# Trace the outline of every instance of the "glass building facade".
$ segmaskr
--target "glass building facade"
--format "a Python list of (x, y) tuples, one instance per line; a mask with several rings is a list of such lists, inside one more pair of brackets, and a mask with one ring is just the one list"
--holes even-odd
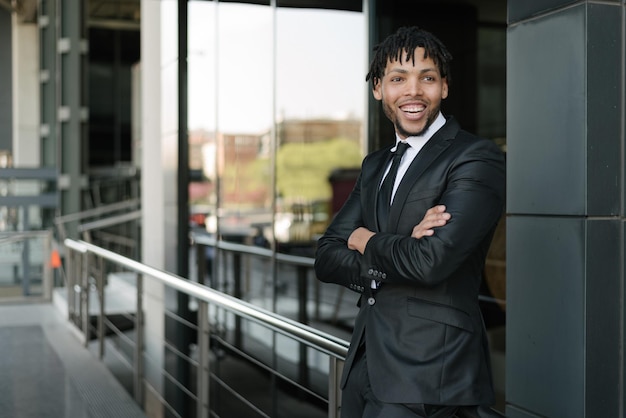
[[(310, 268), (296, 287), (293, 280), (299, 273), (296, 267), (274, 261), (279, 254), (314, 257), (316, 242), (353, 187), (363, 157), (369, 152), (394, 140), (393, 132), (365, 80), (372, 45), (401, 24), (419, 24), (436, 33), (448, 44), (454, 56), (452, 95), (443, 105), (445, 113), (454, 114), (466, 129), (493, 140), (506, 150), (506, 29), (503, 4), (495, 12), (491, 4), (459, 5), (455, 12), (436, 5), (415, 19), (398, 14), (389, 4), (366, 5), (348, 10), (308, 7), (284, 7), (279, 4), (260, 3), (189, 1), (187, 12), (188, 61), (187, 94), (190, 183), (189, 204), (191, 227), (196, 237), (205, 236), (225, 242), (268, 249), (275, 257), (266, 260), (245, 256), (233, 259), (232, 254), (209, 245), (205, 250), (206, 272), (198, 280), (283, 315), (300, 320), (314, 319), (316, 326), (332, 325), (349, 332), (355, 312), (356, 296), (330, 285), (317, 282)], [(482, 303), (487, 325), (494, 340), (494, 360), (501, 408), (504, 401), (504, 334), (506, 299), (505, 268), (505, 225), (504, 216), (487, 261)], [(162, 2), (163, 96), (165, 133), (173, 143), (177, 132), (177, 29), (177, 2)], [(232, 269), (242, 269), (241, 279), (233, 278)], [(174, 167), (176, 152), (168, 153)], [(373, 21), (367, 10), (375, 10)]]
[[(142, 196), (142, 261), (188, 277), (285, 316), (348, 337), (356, 310), (356, 294), (317, 281), (311, 268), (280, 261), (282, 256), (313, 258), (317, 239), (350, 193), (365, 154), (394, 141), (393, 131), (365, 81), (372, 46), (401, 25), (416, 24), (434, 32), (448, 45), (454, 56), (452, 93), (442, 106), (445, 114), (453, 114), (466, 129), (493, 140), (506, 149), (506, 3), (484, 0), (442, 5), (438, 2), (284, 1), (187, 1), (185, 17), (180, 15), (182, 1), (164, 0), (157, 2), (125, 2), (124, 18), (133, 22), (111, 24), (105, 2), (92, 2), (84, 12), (90, 16), (77, 31), (77, 40), (86, 34), (89, 44), (85, 67), (76, 68), (85, 78), (80, 96), (85, 99), (89, 117), (74, 125), (57, 121), (49, 107), (57, 103), (49, 83), (42, 86), (42, 123), (50, 136), (41, 140), (44, 165), (54, 165), (54, 140), (59, 145), (67, 131), (60, 172), (79, 172), (92, 190), (61, 189), (60, 213), (111, 203), (120, 198)], [(498, 343), (496, 378), (503, 406), (503, 337), (505, 302), (505, 238), (503, 222), (489, 257), (484, 288), (486, 323)], [(190, 342), (166, 320), (163, 333), (179, 352), (186, 352)], [(116, 187), (115, 193), (93, 187), (126, 172), (131, 186)], [(50, 79), (61, 78), (60, 85), (77, 90), (70, 72), (59, 78), (52, 60), (41, 60), (42, 68), (49, 64)], [(174, 295), (172, 309), (183, 319), (189, 315), (190, 301)], [(241, 245), (262, 251), (262, 257), (225, 250), (223, 245)], [(141, 90), (158, 86), (157, 109)], [(40, 28), (43, 43), (54, 45), (49, 26)], [(169, 370), (173, 375), (184, 374), (184, 367)], [(152, 353), (156, 359), (171, 353)], [(159, 317), (159, 306), (150, 317)], [(139, 174), (142, 191), (136, 189)], [(40, 217), (44, 223), (53, 215)]]
[[(383, 28), (369, 27), (367, 14), (360, 9), (354, 11), (228, 2), (190, 1), (188, 5), (188, 103), (189, 166), (192, 174), (189, 201), (194, 220), (204, 224), (208, 232), (238, 242), (255, 237), (251, 242), (268, 246), (281, 252), (293, 252), (312, 245), (342, 201), (365, 153), (394, 139), (376, 103), (371, 103), (369, 86), (365, 81), (372, 36)], [(505, 22), (480, 21), (477, 9), (472, 8), (471, 43), (458, 52), (459, 62), (449, 110), (468, 122), (468, 128), (505, 146)], [(162, 3), (164, 96), (166, 132), (175, 133), (177, 124), (177, 2)], [(473, 63), (471, 68), (460, 67), (464, 62)], [(460, 33), (447, 34), (452, 39)]]
[[(252, 238), (254, 243), (289, 252), (293, 246), (310, 245), (328, 220), (333, 193), (329, 178), (334, 169), (358, 169), (366, 148), (363, 122), (366, 111), (366, 86), (359, 74), (365, 74), (367, 48), (365, 40), (365, 16), (360, 12), (272, 7), (267, 5), (195, 1), (189, 3), (189, 89), (188, 100), (190, 155), (190, 168), (196, 175), (190, 189), (190, 204), (192, 212), (207, 216), (207, 231), (237, 242)], [(165, 13), (172, 18), (171, 25), (176, 25), (176, 13)], [(176, 114), (176, 102), (172, 101), (172, 114)]]
[[(316, 238), (350, 189), (361, 157), (393, 140), (391, 127), (370, 94), (364, 78), (371, 46), (401, 25), (418, 24), (440, 36), (454, 54), (452, 92), (444, 104), (444, 113), (453, 114), (467, 130), (496, 141), (507, 153), (507, 215), (495, 237), (485, 270), (485, 320), (490, 332), (497, 387), (503, 389), (506, 362), (506, 411), (515, 416), (623, 417), (624, 381), (624, 126), (625, 6), (623, 1), (519, 0), (337, 0), (207, 1), (93, 0), (76, 7), (67, 0), (40, 1), (31, 11), (13, 6), (36, 3), (0, 1), (0, 101), (6, 109), (0, 120), (0, 226), (10, 232), (48, 227), (57, 213), (69, 214), (112, 201), (92, 189), (129, 164), (128, 178), (141, 184), (141, 193), (120, 191), (142, 199), (142, 262), (177, 272), (177, 247), (186, 246), (189, 217), (193, 231), (224, 243), (263, 250), (270, 261), (236, 263), (218, 246), (207, 246), (207, 283), (231, 291), (227, 272), (218, 270), (229, 263), (261, 278), (249, 281), (266, 289), (270, 304), (241, 288), (242, 297), (291, 316), (281, 279), (283, 266), (275, 262), (283, 256), (312, 255)], [(162, 305), (157, 288), (145, 293), (156, 296), (149, 316), (153, 333), (161, 333)], [(178, 57), (180, 33), (185, 41), (185, 58)], [(334, 287), (327, 294), (336, 300), (345, 296)], [(314, 296), (315, 281), (310, 272), (306, 279)], [(188, 147), (188, 158), (181, 164), (176, 158)], [(38, 166), (45, 171), (20, 171), (25, 166)], [(34, 203), (24, 203), (31, 193), (38, 193)], [(176, 13), (183, 3), (186, 11), (184, 19)], [(163, 352), (147, 350), (159, 360)]]

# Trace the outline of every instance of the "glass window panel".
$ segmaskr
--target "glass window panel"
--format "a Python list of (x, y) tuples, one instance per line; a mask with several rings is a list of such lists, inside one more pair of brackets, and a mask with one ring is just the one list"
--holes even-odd
[[(217, 71), (215, 57), (217, 46), (215, 25), (216, 21), (216, 2), (194, 1), (188, 3), (188, 96), (189, 156), (190, 181), (189, 190), (189, 205), (191, 213), (191, 225), (200, 231), (214, 231), (214, 218), (217, 199), (216, 194), (216, 137), (215, 132), (217, 124), (216, 117), (216, 75)], [(212, 258), (213, 250), (207, 250), (207, 257)], [(211, 266), (211, 260), (207, 260), (207, 267)]]
[(337, 192), (337, 183), (329, 181), (332, 173), (339, 173), (342, 180), (353, 181), (354, 172), (360, 165), (363, 154), (363, 121), (368, 91), (365, 81), (367, 62), (365, 19), (363, 13), (330, 10), (290, 9), (279, 8), (277, 12), (277, 57), (276, 74), (277, 141), (276, 170), (277, 209), (274, 231), (279, 251), (312, 256), (316, 237), (324, 231), (333, 212), (334, 200), (344, 201), (345, 196)]
[[(216, 66), (217, 37), (216, 26), (216, 2), (193, 1), (188, 4), (188, 109), (190, 181), (189, 192), (190, 225), (194, 233), (211, 238), (215, 238), (217, 205), (216, 144), (217, 111)], [(212, 245), (197, 244), (198, 248), (192, 254), (199, 258), (198, 281), (213, 286), (213, 270), (216, 252)]]
[(219, 188), (219, 232), (224, 240), (246, 243), (256, 243), (255, 236), (259, 237), (271, 222), (272, 173), (271, 138), (273, 118), (273, 15), (271, 7), (245, 4), (218, 4), (217, 97), (217, 149)]
[(188, 9), (188, 94), (189, 117), (188, 124), (191, 131), (200, 130), (213, 132), (216, 128), (216, 52), (217, 48), (216, 31), (216, 3), (203, 1), (190, 1)]

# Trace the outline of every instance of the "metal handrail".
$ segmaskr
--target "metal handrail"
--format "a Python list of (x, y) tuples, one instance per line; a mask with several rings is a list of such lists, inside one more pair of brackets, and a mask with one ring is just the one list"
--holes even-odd
[(138, 207), (140, 204), (140, 199), (129, 199), (129, 200), (101, 206), (83, 211), (56, 217), (54, 221), (57, 224), (61, 224), (69, 222), (82, 220), (87, 218), (101, 215), (120, 210), (134, 208)]
[[(65, 224), (76, 222), (108, 214), (115, 212), (136, 209), (140, 206), (141, 201), (138, 199), (131, 199), (97, 207), (83, 211), (59, 216), (54, 219), (54, 223), (57, 229), (59, 241), (63, 241), (67, 236)], [(79, 226), (79, 228), (85, 228), (86, 223)]]
[[(304, 283), (306, 280), (306, 271), (312, 269), (314, 265), (314, 258), (301, 256), (296, 256), (272, 251), (271, 249), (219, 240), (207, 235), (196, 233), (192, 231), (190, 235), (191, 240), (196, 244), (211, 247), (235, 254), (242, 254), (266, 258), (269, 259), (274, 258), (278, 264), (295, 266), (298, 270), (297, 274), (299, 283), (299, 307), (298, 322), (308, 324), (308, 320), (306, 306), (307, 302), (306, 287)], [(315, 317), (319, 318), (319, 304), (316, 304), (315, 313)], [(316, 299), (319, 299), (319, 287), (316, 287)], [(340, 289), (340, 296), (342, 291)]]
[(89, 231), (121, 224), (129, 221), (141, 219), (141, 210), (136, 210), (134, 211), (119, 215), (97, 220), (92, 222), (85, 223), (78, 226), (78, 232), (84, 232)]
[[(341, 372), (341, 365), (347, 354), (349, 343), (344, 340), (223, 293), (192, 281), (141, 263), (84, 241), (69, 239), (65, 239), (64, 244), (68, 248), (84, 255), (92, 254), (137, 273), (145, 279), (154, 280), (195, 298), (200, 304), (198, 336), (206, 334), (209, 326), (204, 319), (209, 305), (213, 305), (260, 324), (283, 335), (305, 344), (329, 356), (328, 418), (338, 417), (340, 399), (339, 380)], [(204, 398), (198, 401), (198, 416), (209, 416), (208, 399)], [(208, 376), (199, 376), (198, 384), (199, 388), (198, 393), (203, 393), (208, 384)], [(200, 354), (204, 359), (198, 362), (206, 365), (206, 354), (208, 343), (199, 341)], [(309, 260), (304, 257), (285, 256), (285, 261), (309, 263)], [(243, 251), (245, 246), (232, 247), (237, 244), (218, 243), (219, 247)], [(144, 286), (138, 283), (138, 302), (137, 313), (141, 311), (141, 292), (139, 288)], [(255, 253), (259, 251), (264, 253), (265, 249), (247, 247), (247, 252)], [(100, 324), (104, 313), (104, 303), (100, 302)], [(85, 333), (89, 332), (86, 321), (83, 326)], [(103, 328), (99, 326), (99, 334)], [(140, 375), (137, 379), (143, 379)]]
[(17, 242), (25, 240), (25, 239), (42, 237), (47, 238), (51, 231), (43, 230), (36, 230), (34, 231), (15, 231), (17, 232), (9, 231), (4, 231), (0, 232), (0, 244), (7, 244), (13, 242)]
[(41, 167), (37, 168), (9, 167), (4, 167), (0, 172), (0, 179), (21, 180), (27, 179), (30, 180), (56, 180), (57, 176), (57, 170), (54, 168)]
[(346, 358), (349, 342), (305, 325), (210, 288), (175, 275), (141, 263), (84, 241), (78, 241), (70, 239), (65, 239), (65, 246), (82, 253), (92, 253), (136, 272), (153, 278), (160, 282), (200, 300), (217, 305), (230, 311), (267, 326), (280, 333), (293, 337), (318, 349), (330, 355), (340, 358)]
[(275, 253), (271, 250), (266, 248), (257, 247), (249, 245), (233, 243), (216, 239), (213, 237), (196, 234), (192, 234), (192, 239), (196, 242), (203, 245), (215, 247), (224, 250), (237, 253), (267, 257), (275, 256), (276, 260), (282, 263), (302, 266), (313, 267), (314, 263), (314, 259), (310, 257), (297, 256), (281, 253)]

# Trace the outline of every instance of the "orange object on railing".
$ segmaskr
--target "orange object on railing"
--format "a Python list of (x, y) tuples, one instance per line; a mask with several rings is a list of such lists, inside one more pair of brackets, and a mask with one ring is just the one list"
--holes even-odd
[(50, 262), (51, 268), (55, 269), (61, 267), (61, 261), (59, 253), (56, 249), (51, 251), (50, 260)]

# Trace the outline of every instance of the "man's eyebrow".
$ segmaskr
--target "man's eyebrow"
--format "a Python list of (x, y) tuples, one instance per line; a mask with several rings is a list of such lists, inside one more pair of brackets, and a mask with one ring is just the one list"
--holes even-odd
[(397, 73), (401, 73), (403, 74), (408, 73), (408, 70), (407, 70), (403, 68), (392, 68), (387, 72), (389, 73), (393, 73), (393, 72)]
[[(395, 73), (406, 74), (409, 72), (406, 68), (395, 67), (388, 70), (387, 74)], [(422, 74), (432, 72), (438, 73), (438, 69), (435, 67), (431, 67), (433, 68), (425, 68), (421, 70), (420, 69), (420, 74)]]

